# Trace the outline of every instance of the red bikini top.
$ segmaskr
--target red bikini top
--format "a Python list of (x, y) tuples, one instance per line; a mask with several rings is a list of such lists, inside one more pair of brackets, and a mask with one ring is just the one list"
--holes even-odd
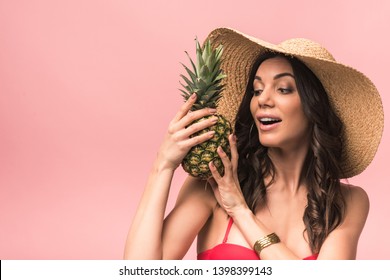
[[(226, 232), (222, 243), (217, 245), (212, 248), (202, 252), (197, 255), (197, 260), (258, 260), (260, 259), (257, 253), (253, 250), (249, 248), (239, 245), (227, 243), (228, 236), (234, 219), (230, 218)], [(316, 254), (311, 256), (304, 258), (304, 260), (316, 260), (318, 255)]]

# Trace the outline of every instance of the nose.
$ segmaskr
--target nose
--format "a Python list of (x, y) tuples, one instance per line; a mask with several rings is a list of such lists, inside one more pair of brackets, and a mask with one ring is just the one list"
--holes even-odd
[(264, 88), (262, 92), (257, 97), (257, 99), (259, 107), (263, 108), (264, 107), (273, 107), (274, 105), (274, 103), (272, 91), (270, 88)]

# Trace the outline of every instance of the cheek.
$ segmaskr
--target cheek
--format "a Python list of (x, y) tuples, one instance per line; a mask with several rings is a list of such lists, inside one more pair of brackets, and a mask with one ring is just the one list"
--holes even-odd
[(290, 119), (292, 123), (291, 126), (295, 128), (297, 132), (305, 133), (308, 131), (309, 123), (309, 122), (301, 107), (297, 107), (295, 111), (293, 112), (291, 112), (291, 119)]
[(305, 132), (308, 130), (309, 122), (305, 114), (304, 114), (302, 106), (299, 98), (295, 98), (297, 99), (292, 100), (285, 106), (286, 110), (285, 112), (288, 117), (289, 122), (291, 126), (298, 130), (298, 131)]
[(257, 103), (258, 105), (256, 98), (252, 98), (250, 104), (250, 109), (252, 117), (255, 119), (255, 118), (256, 111), (258, 107)]

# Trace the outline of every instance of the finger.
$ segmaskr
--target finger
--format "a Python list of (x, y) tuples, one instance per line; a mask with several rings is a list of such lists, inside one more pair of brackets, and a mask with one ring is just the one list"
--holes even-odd
[(218, 154), (221, 159), (224, 166), (225, 172), (225, 176), (229, 174), (230, 175), (232, 171), (232, 165), (230, 160), (228, 156), (225, 152), (221, 146), (220, 145), (217, 149), (217, 152)]
[(209, 168), (213, 177), (218, 185), (219, 185), (218, 183), (222, 178), (213, 162), (211, 161), (209, 164)]
[(188, 114), (188, 113), (195, 102), (197, 98), (197, 94), (195, 93), (193, 93), (181, 107), (175, 116), (173, 120), (174, 121), (178, 121)]
[(177, 125), (181, 127), (186, 127), (188, 126), (195, 121), (204, 117), (208, 116), (213, 115), (216, 113), (216, 109), (210, 108), (205, 108), (198, 110), (189, 112), (189, 113), (178, 121)]
[(238, 156), (237, 145), (237, 140), (236, 135), (232, 134), (229, 137), (229, 141), (231, 152), (231, 159), (233, 175), (237, 173), (238, 160), (239, 154)]
[(207, 128), (212, 126), (216, 124), (218, 120), (218, 117), (213, 117), (215, 116), (208, 118), (192, 124), (192, 125), (186, 127), (182, 132), (184, 137), (189, 137), (194, 134)]
[[(170, 124), (169, 128), (172, 133), (191, 127), (190, 130), (186, 130), (186, 135), (183, 137), (188, 137), (192, 134), (203, 129), (216, 123), (218, 119), (212, 118), (208, 118), (195, 123), (196, 120), (200, 120), (201, 118), (215, 114), (216, 110), (214, 109), (206, 108), (199, 110), (190, 112), (184, 117), (177, 121), (173, 120)], [(190, 126), (195, 125), (194, 128)], [(207, 121), (204, 124), (203, 121)], [(201, 124), (197, 125), (199, 124), (197, 123), (203, 123)]]
[(221, 195), (217, 184), (213, 178), (209, 179), (210, 184), (212, 188), (213, 194), (214, 192), (214, 197), (216, 198), (217, 202), (220, 206), (220, 207), (224, 207), (223, 206)]
[(216, 188), (218, 186), (214, 178), (209, 178), (207, 181), (207, 182), (212, 188)]
[(183, 144), (187, 146), (192, 147), (196, 145), (200, 144), (208, 140), (209, 140), (214, 137), (215, 133), (215, 131), (209, 131), (207, 132), (202, 134), (194, 137), (188, 138), (188, 139), (183, 141)]

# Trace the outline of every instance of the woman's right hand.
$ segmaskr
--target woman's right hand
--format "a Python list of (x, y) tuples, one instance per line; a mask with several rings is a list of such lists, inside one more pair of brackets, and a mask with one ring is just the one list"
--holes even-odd
[(193, 124), (194, 121), (206, 116), (216, 114), (216, 109), (207, 108), (190, 112), (191, 107), (196, 102), (197, 95), (194, 93), (183, 105), (170, 123), (162, 145), (160, 147), (158, 154), (158, 160), (162, 165), (163, 168), (174, 170), (178, 167), (186, 155), (192, 147), (208, 140), (214, 136), (215, 132), (211, 131), (197, 136), (191, 137), (190, 136), (199, 131), (215, 124), (218, 118), (214, 117), (209, 118)]

